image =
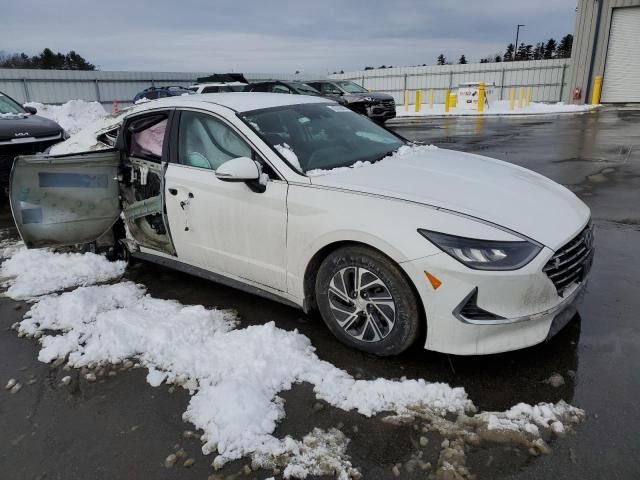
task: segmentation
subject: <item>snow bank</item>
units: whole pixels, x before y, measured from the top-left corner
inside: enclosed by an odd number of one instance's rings
[[[0,265],[0,279],[10,279],[2,286],[9,286],[6,295],[14,299],[25,299],[73,287],[103,282],[121,276],[125,271],[125,262],[110,262],[104,257],[90,253],[85,254],[71,253],[57,254],[45,249],[16,249],[15,245],[9,247],[9,251],[7,256],[12,255]]]
[[[422,380],[390,379],[359,380],[317,356],[308,338],[295,331],[285,331],[270,323],[238,329],[236,316],[231,312],[198,306],[185,306],[175,301],[152,298],[143,286],[124,281],[118,284],[82,286],[72,291],[40,297],[17,327],[20,334],[39,338],[41,348],[38,359],[46,363],[64,357],[72,367],[93,366],[134,358],[149,370],[147,381],[155,387],[163,383],[180,385],[189,390],[192,396],[183,418],[203,430],[203,453],[218,452],[213,465],[219,468],[228,461],[250,455],[255,466],[283,469],[284,478],[305,478],[309,475],[333,474],[344,480],[359,476],[345,451],[349,440],[341,431],[315,429],[301,440],[273,437],[276,426],[285,415],[285,404],[278,394],[301,382],[312,384],[316,397],[342,410],[354,410],[367,417],[390,411],[390,418],[422,417],[438,432],[456,439],[479,438],[479,431],[491,432],[493,440],[502,432],[518,435],[520,441],[544,442],[541,437],[543,431],[560,433],[583,418],[584,412],[565,403],[531,405],[519,404],[505,412],[484,412],[479,414],[463,388]],[[8,295],[17,298],[103,281],[120,274],[125,266],[121,264],[108,264],[104,258],[91,254],[55,254],[45,250],[20,250],[2,265],[2,275],[10,275]]]
[[[494,101],[481,113],[471,110],[465,110],[458,108],[451,108],[449,112],[445,112],[444,108],[444,104],[434,104],[432,109],[423,104],[420,112],[415,112],[415,105],[409,105],[408,111],[404,111],[404,105],[396,106],[396,117],[403,117],[453,116],[518,115],[547,114],[572,113],[583,113],[597,108],[597,106],[589,105],[585,105],[565,104],[564,102],[552,103],[531,102],[528,107],[524,106],[520,109],[515,105],[514,110],[509,110],[509,100]]]
[[[69,135],[73,135],[82,129],[96,121],[105,117],[107,113],[103,107],[99,102],[89,102],[82,100],[72,100],[60,105],[50,105],[34,102],[30,102],[24,105],[33,107],[37,109],[39,115],[57,122]]]
[[[431,145],[421,145],[414,144],[410,145],[404,145],[387,157],[375,163],[376,165],[383,162],[392,161],[397,158],[404,157],[411,155],[418,155],[426,151],[438,149],[438,147]],[[348,167],[339,167],[327,170],[323,169],[315,169],[305,172],[308,177],[320,176],[345,172],[357,168],[368,167],[374,165],[370,162],[365,162],[359,161]]]

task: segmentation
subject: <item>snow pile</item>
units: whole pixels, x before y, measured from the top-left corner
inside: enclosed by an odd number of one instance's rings
[[[540,428],[549,429],[556,433],[561,434],[565,432],[565,424],[570,423],[578,423],[580,417],[583,413],[582,410],[576,408],[561,400],[558,404],[543,403],[533,406],[521,402],[505,412],[484,412],[477,416],[486,422],[488,430],[499,430],[524,431],[532,434],[536,436],[540,436]]]
[[[299,160],[297,156],[293,150],[287,143],[282,143],[284,144],[275,145],[275,149],[296,169],[301,172],[302,170]]]
[[[0,279],[5,279],[4,286],[8,286],[7,295],[15,299],[25,299],[73,287],[103,282],[120,276],[124,273],[126,262],[110,262],[104,257],[90,253],[85,254],[71,253],[58,254],[45,249],[17,249],[13,248],[12,256],[4,261],[0,267]]]
[[[0,229],[0,260],[12,257],[17,251],[19,249],[23,248],[23,243],[20,241],[12,237],[8,229]]]
[[[412,144],[410,145],[404,145],[390,155],[375,163],[378,164],[410,155],[418,155],[426,151],[434,150],[439,148],[433,145],[424,145]],[[371,162],[356,161],[353,165],[345,167],[338,167],[326,170],[324,169],[315,169],[305,172],[308,177],[320,176],[339,173],[348,171],[352,169],[366,167],[373,165]]]
[[[130,108],[121,110],[115,114],[108,114],[95,121],[63,142],[53,145],[50,150],[50,154],[57,155],[75,153],[112,148],[112,146],[100,142],[97,138],[104,133],[118,128],[122,121],[123,117],[131,111]]]
[[[432,109],[423,104],[420,112],[415,112],[415,105],[409,105],[408,111],[405,111],[403,105],[396,106],[396,117],[416,117],[439,116],[445,115],[452,116],[520,115],[543,114],[576,113],[583,113],[597,108],[597,106],[591,105],[587,105],[565,104],[564,102],[552,103],[530,102],[529,106],[524,106],[519,110],[516,103],[513,110],[509,109],[509,100],[493,101],[489,106],[485,106],[484,111],[480,113],[474,110],[467,110],[459,108],[450,108],[449,112],[445,112],[444,108],[444,104],[434,104]]]
[[[99,102],[89,102],[82,100],[72,100],[60,105],[51,105],[34,102],[27,103],[24,105],[36,108],[39,115],[57,122],[69,135],[73,135],[82,129],[100,119],[104,118],[108,114]]]
[[[500,438],[501,431],[523,443],[544,442],[541,431],[560,433],[583,418],[584,412],[565,403],[531,405],[519,404],[505,412],[487,412],[475,414],[476,409],[463,388],[422,380],[390,379],[358,380],[331,364],[318,358],[308,338],[295,331],[285,331],[270,323],[238,329],[236,316],[232,312],[195,306],[185,306],[175,301],[152,298],[143,287],[128,281],[116,284],[83,286],[72,291],[40,297],[17,327],[21,335],[37,337],[41,345],[39,360],[49,362],[63,357],[73,367],[94,367],[133,358],[149,370],[147,380],[151,385],[176,384],[188,389],[192,396],[183,418],[202,430],[203,453],[218,452],[213,466],[220,467],[229,461],[250,455],[256,467],[284,469],[284,478],[305,478],[309,475],[335,474],[342,479],[359,476],[346,453],[348,439],[338,430],[315,429],[301,440],[273,437],[277,424],[285,415],[285,403],[278,394],[301,382],[311,383],[317,398],[343,410],[355,410],[368,417],[383,412],[391,412],[386,418],[392,424],[394,419],[419,418],[426,420],[432,429],[459,442],[481,438]],[[55,254],[45,250],[20,250],[2,265],[1,274],[9,276],[7,296],[20,298],[103,281],[121,274],[124,264],[112,264],[94,254]],[[442,468],[450,468],[452,463],[442,461]],[[482,432],[490,432],[491,437],[482,437]]]

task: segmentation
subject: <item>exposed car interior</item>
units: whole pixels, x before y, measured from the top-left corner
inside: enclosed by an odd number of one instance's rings
[[[163,205],[163,186],[164,176],[161,161],[166,154],[164,146],[168,122],[168,113],[155,113],[135,119],[128,124],[124,133],[124,140],[127,152],[122,167],[122,179],[120,183],[123,217],[127,231],[127,239],[141,245],[157,249],[170,254],[174,254],[174,249],[167,231]]]

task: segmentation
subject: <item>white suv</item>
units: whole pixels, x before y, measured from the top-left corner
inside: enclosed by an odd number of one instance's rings
[[[186,87],[190,90],[197,94],[214,93],[233,92],[237,92],[244,91],[248,84],[240,82],[212,82],[208,83],[201,83]]]

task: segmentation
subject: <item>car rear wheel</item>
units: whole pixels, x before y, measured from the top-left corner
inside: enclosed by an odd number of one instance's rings
[[[382,356],[399,354],[411,346],[419,336],[422,323],[416,296],[408,281],[395,263],[377,251],[363,247],[344,247],[330,254],[320,266],[316,280],[316,300],[323,319],[334,335],[345,344],[367,352]]]

